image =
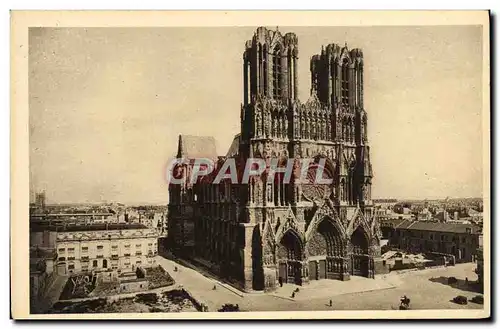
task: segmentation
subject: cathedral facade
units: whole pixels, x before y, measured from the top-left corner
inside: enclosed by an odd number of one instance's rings
[[[211,158],[219,169],[228,157],[235,158],[237,163],[244,163],[248,158],[277,159],[284,164],[290,159],[325,159],[323,176],[333,181],[329,184],[318,184],[314,179],[300,180],[295,170],[288,183],[279,174],[272,180],[267,180],[265,175],[251,177],[248,184],[235,184],[226,179],[219,184],[212,184],[217,169],[211,175],[192,183],[188,179],[182,184],[169,186],[169,243],[175,253],[199,263],[243,290],[272,290],[280,281],[302,285],[312,280],[328,279],[347,280],[353,275],[371,277],[386,270],[380,259],[380,227],[374,215],[371,193],[373,175],[367,136],[367,117],[363,102],[363,54],[361,50],[329,44],[310,60],[311,82],[311,95],[305,103],[299,102],[297,67],[299,53],[298,40],[294,33],[283,33],[259,27],[252,39],[246,42],[243,57],[244,98],[241,108],[241,132],[236,136],[226,156],[217,156],[214,139],[210,137],[180,136],[177,157],[192,160],[199,157]],[[189,161],[176,169],[187,177],[194,168]],[[308,178],[314,177],[314,167],[307,174]]]

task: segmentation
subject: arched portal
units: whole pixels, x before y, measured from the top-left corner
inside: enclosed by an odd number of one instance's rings
[[[354,275],[368,277],[369,275],[369,252],[368,247],[369,245],[367,235],[365,231],[362,227],[358,227],[353,233],[351,237],[352,250],[351,263],[351,274]]]
[[[292,230],[288,230],[284,235],[280,242],[278,249],[279,271],[279,276],[283,282],[286,282],[301,285],[302,281],[302,255],[303,249],[301,240],[297,233]]]
[[[344,271],[344,260],[343,258],[345,254],[344,245],[342,237],[338,229],[333,224],[329,219],[325,218],[318,227],[318,232],[324,236],[326,244],[326,278],[331,279],[340,279]]]
[[[337,228],[329,217],[325,217],[320,223],[308,242],[308,249],[310,257],[309,266],[309,278],[312,280],[328,278],[326,279],[339,279],[343,278],[344,268],[345,244],[342,236],[338,228]]]
[[[343,248],[342,237],[338,229],[333,224],[329,218],[325,217],[318,226],[317,231],[325,238],[326,244],[326,252],[327,256],[335,257],[339,256],[342,257],[344,253]]]

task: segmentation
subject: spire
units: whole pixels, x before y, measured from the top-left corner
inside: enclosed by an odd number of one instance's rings
[[[182,151],[183,150],[182,143],[182,136],[183,135],[179,134],[178,145],[178,150],[177,157],[179,157],[179,158],[183,156]]]

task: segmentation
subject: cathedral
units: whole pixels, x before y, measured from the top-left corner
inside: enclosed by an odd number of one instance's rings
[[[226,179],[219,184],[212,184],[216,171],[192,184],[188,178],[181,184],[169,184],[169,218],[168,245],[175,254],[203,266],[226,281],[245,291],[273,290],[279,282],[303,285],[312,280],[349,280],[352,275],[373,278],[375,274],[387,272],[380,258],[380,227],[374,215],[371,193],[373,175],[367,133],[367,117],[363,101],[363,77],[364,63],[362,50],[330,43],[310,59],[311,85],[309,99],[304,103],[298,99],[298,39],[294,33],[283,33],[259,27],[250,40],[246,42],[243,54],[243,103],[241,107],[241,130],[224,156],[218,155],[213,137],[179,135],[177,158],[191,160],[176,169],[184,175],[189,175],[193,169],[192,161],[200,157],[212,159],[218,169],[227,158],[235,158],[237,163],[244,163],[247,158],[278,159],[284,163],[288,159],[326,159],[323,176],[332,180],[331,184],[317,184],[314,179],[299,180],[295,171],[288,183],[279,174],[271,181],[262,176],[253,176],[247,184],[236,184]],[[313,167],[307,177],[314,177]]]

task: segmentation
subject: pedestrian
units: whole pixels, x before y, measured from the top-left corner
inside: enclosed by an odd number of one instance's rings
[[[468,285],[469,281],[468,282],[468,277],[466,277],[465,280],[466,285]]]
[[[295,292],[292,292],[292,293],[291,297],[294,298],[295,296]]]
[[[329,306],[332,307],[332,301],[330,298],[329,302]]]
[[[278,279],[280,287],[284,286],[283,285],[283,281],[282,277],[278,277],[280,278]]]
[[[216,290],[216,285],[214,285],[213,288],[213,290]]]

